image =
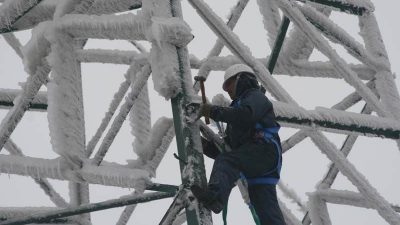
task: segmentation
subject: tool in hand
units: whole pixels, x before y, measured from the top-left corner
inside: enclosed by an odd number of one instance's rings
[[[194,79],[200,83],[200,87],[202,98],[202,103],[205,104],[206,104],[206,98],[205,91],[204,82],[206,79],[205,77],[199,76],[195,76]],[[205,117],[205,120],[206,124],[210,124],[210,122],[209,117]]]

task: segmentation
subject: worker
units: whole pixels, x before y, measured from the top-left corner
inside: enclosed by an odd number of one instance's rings
[[[202,137],[202,145],[204,154],[211,158],[215,159],[207,188],[202,188],[196,185],[191,186],[192,193],[204,206],[215,213],[220,213],[227,203],[231,191],[240,177],[245,177],[248,184],[248,190],[251,203],[255,210],[262,225],[284,225],[285,223],[277,200],[276,185],[279,179],[282,162],[282,156],[280,139],[278,133],[280,125],[276,122],[272,104],[261,90],[252,69],[245,64],[235,64],[227,69],[224,76],[223,90],[227,92],[233,101],[229,107],[225,107],[208,104],[201,104],[199,111],[199,116],[209,117],[215,121],[227,123],[224,140],[233,151],[221,153],[212,142]]]

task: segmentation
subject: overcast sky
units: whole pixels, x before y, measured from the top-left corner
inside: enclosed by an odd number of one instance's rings
[[[350,160],[390,203],[400,205],[400,184],[398,180],[400,169],[400,154],[395,142],[376,138],[360,137],[349,157]],[[105,113],[112,97],[122,81],[127,66],[104,64],[86,64],[82,65],[87,141],[92,137]],[[305,193],[315,190],[315,186],[327,169],[328,159],[307,139],[284,155],[284,166],[281,179],[292,188],[296,190],[304,202],[308,201]],[[296,101],[306,109],[313,109],[317,106],[330,107],[355,90],[342,80],[299,78],[278,76],[277,79]],[[51,149],[46,113],[28,112],[11,137],[19,145],[26,155],[43,158],[53,158],[58,157]],[[52,204],[34,182],[29,178],[14,175],[0,174],[0,207],[11,206],[52,206]],[[397,74],[400,72],[400,43],[400,32],[398,28],[400,2],[392,0],[375,0],[375,13],[391,63],[392,71]],[[235,30],[245,44],[249,46],[255,57],[266,57],[270,52],[256,1],[251,0]],[[209,29],[186,1],[182,1],[185,19],[193,30],[195,38],[189,45],[189,51],[200,59],[204,58],[215,43],[216,37]],[[0,36],[0,88],[19,88],[18,82],[25,82],[27,75],[23,69],[21,60]],[[386,223],[375,211],[328,204],[333,224],[377,225]],[[164,200],[141,205],[136,209],[129,224],[142,225],[157,224],[168,207],[171,200]],[[132,141],[129,124],[125,123],[106,156],[106,160],[123,163],[127,160],[135,157],[131,145]],[[178,163],[172,155],[176,150],[174,141],[158,171],[155,181],[161,183],[180,184],[180,177]],[[235,188],[230,202],[228,219],[230,224],[252,224],[250,213]],[[95,202],[119,197],[121,195],[130,193],[132,190],[91,185],[91,201]],[[331,18],[361,42],[357,17],[341,13],[334,13]],[[151,90],[152,118],[153,123],[161,116],[171,117],[170,103]],[[95,48],[133,50],[134,46],[124,41],[108,41],[90,40],[85,48]],[[123,208],[93,213],[94,224],[114,224]],[[206,83],[207,96],[211,99],[216,93],[221,93],[222,73],[213,73]],[[219,0],[217,1],[207,1],[218,14],[225,19],[236,1]],[[347,179],[340,175],[333,188],[357,191]],[[53,183],[64,197],[68,199],[67,182],[54,181]],[[340,147],[345,135],[327,134],[327,137]],[[15,33],[24,45],[30,37],[30,31]],[[284,201],[301,220],[302,217],[295,205],[283,197]],[[281,134],[283,141],[297,130],[291,129],[282,129]],[[340,49],[336,50],[349,62],[357,62]],[[327,59],[315,52],[310,59],[323,61]],[[211,171],[212,161],[206,160],[207,174]],[[221,224],[221,215],[214,216],[215,224]],[[0,120],[6,115],[7,110],[0,110]],[[359,104],[351,110],[359,111],[363,104]],[[222,55],[231,55],[225,48]],[[400,85],[398,78],[395,84]],[[152,83],[148,86],[152,90]],[[193,75],[198,71],[193,70]]]

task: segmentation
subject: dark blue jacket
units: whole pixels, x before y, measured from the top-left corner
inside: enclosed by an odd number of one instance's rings
[[[246,76],[241,76],[237,83],[236,92],[238,97],[232,102],[230,107],[212,106],[210,116],[213,120],[227,123],[226,136],[226,142],[230,145],[233,150],[246,143],[254,141],[254,135],[256,123],[260,123],[265,128],[278,126],[276,121],[272,103],[269,100],[261,91],[255,79],[254,80]],[[277,139],[279,140],[278,134]]]

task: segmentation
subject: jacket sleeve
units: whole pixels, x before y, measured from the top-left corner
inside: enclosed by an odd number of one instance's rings
[[[246,105],[242,105],[236,108],[232,107],[228,107],[212,106],[210,113],[210,118],[211,118],[215,121],[219,122],[223,122],[246,128],[253,126],[253,113],[251,107],[250,107]]]
[[[272,110],[272,105],[267,99],[265,95],[260,92],[253,91],[248,94],[242,98],[239,107],[228,107],[212,106],[210,113],[211,118],[216,121],[220,121],[232,124],[232,125],[247,129],[254,126],[256,122],[262,119],[266,112]]]

